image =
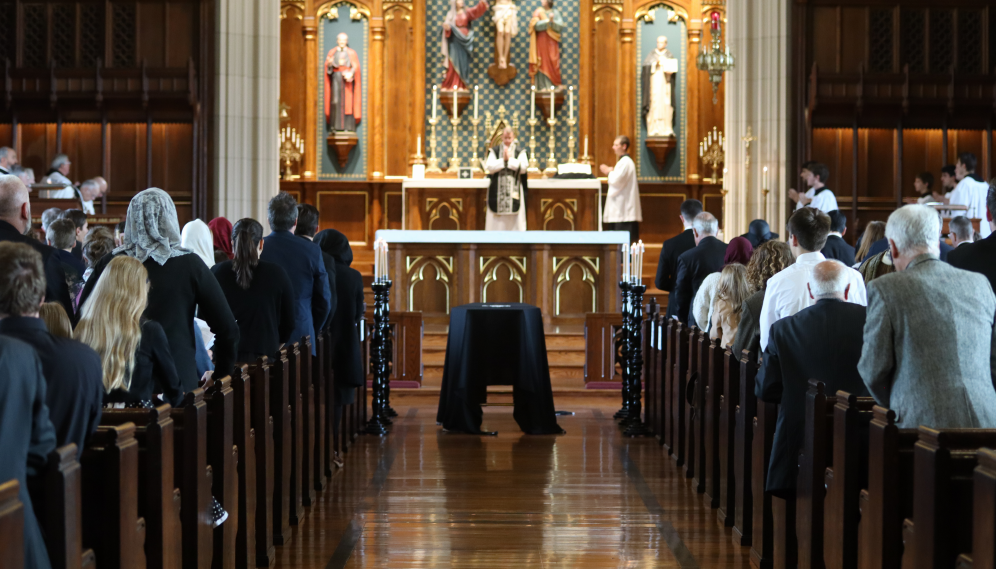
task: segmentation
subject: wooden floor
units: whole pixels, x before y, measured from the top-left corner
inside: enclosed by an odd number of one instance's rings
[[[363,436],[350,452],[345,469],[339,472],[287,545],[278,548],[277,568],[394,568],[647,567],[749,568],[748,551],[732,544],[730,535],[653,439],[624,439],[611,416],[619,406],[615,398],[557,398],[557,408],[577,412],[575,416],[558,418],[566,436],[526,436],[517,429],[510,407],[486,407],[484,427],[500,431],[496,438],[441,433],[435,422],[436,407],[413,399],[409,407],[402,398],[394,404],[399,414],[391,434],[381,438]]]

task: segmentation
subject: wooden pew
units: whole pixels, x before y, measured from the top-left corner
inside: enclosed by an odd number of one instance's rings
[[[228,519],[220,526],[213,530],[213,549],[212,568],[217,569],[234,569],[236,558],[236,539],[239,523],[239,490],[237,466],[239,459],[239,450],[235,444],[234,433],[235,399],[230,376],[215,380],[204,396],[207,406],[207,459],[212,472],[212,494],[219,501],[229,514]]]
[[[740,362],[728,348],[723,353],[723,367],[722,371],[723,391],[719,398],[718,439],[718,477],[719,495],[718,518],[725,527],[734,527],[736,511],[736,459],[735,455],[736,419],[736,412],[740,399]]]
[[[174,427],[174,476],[181,493],[182,556],[184,569],[210,569],[213,557],[213,533],[211,521],[213,473],[207,462],[207,405],[204,399],[204,389],[198,388],[185,394],[182,407],[171,411]],[[98,564],[101,559],[98,552]]]
[[[689,424],[687,430],[688,435],[686,469],[686,477],[693,478],[696,492],[700,494],[705,493],[705,481],[704,477],[705,465],[704,423],[705,419],[705,386],[707,382],[708,364],[707,360],[708,348],[708,334],[697,328],[694,333],[693,341],[694,345],[690,353],[691,362],[688,377],[688,397],[691,401],[691,408],[687,413]]]
[[[181,495],[175,476],[175,443],[174,422],[171,416],[173,409],[167,404],[151,409],[104,409],[101,419],[101,425],[118,425],[133,424],[135,428],[135,439],[138,445],[138,481],[139,485],[138,512],[146,521],[145,551],[147,564],[150,569],[178,569],[182,564]]]
[[[858,502],[861,489],[867,486],[868,470],[868,448],[869,424],[873,415],[874,399],[870,397],[859,397],[839,390],[834,408],[832,468],[827,469],[824,480],[827,489],[824,504],[823,558],[826,569],[843,569],[856,567],[858,563],[858,553],[857,546],[859,517]]]
[[[825,479],[827,467],[833,467],[833,441],[836,395],[826,395],[825,383],[810,379],[806,397],[806,415],[802,449],[800,454],[796,506],[796,521],[795,532],[798,548],[798,569],[823,569],[823,551]]]
[[[973,482],[973,511],[972,534],[973,549],[971,554],[963,554],[959,556],[957,569],[996,569],[996,451],[984,447],[977,452],[978,466],[974,469]]]
[[[949,429],[937,430],[922,426],[918,430],[918,440],[914,448],[913,517],[904,521],[904,543],[903,566],[913,569],[936,569],[953,567],[960,553],[972,552],[972,525],[974,468],[978,465],[977,453],[982,446],[996,446],[996,429]]]
[[[751,544],[751,560],[758,568],[765,569],[773,566],[775,555],[774,539],[776,522],[773,498],[765,489],[777,417],[777,406],[755,398],[756,404],[756,414],[753,420],[750,455],[752,494],[753,498],[752,523],[753,536]],[[786,517],[790,512],[781,511],[783,527],[788,527],[789,521]],[[751,381],[749,387],[753,393],[755,382]]]
[[[917,431],[913,429],[899,429],[895,422],[895,411],[875,405],[869,428],[869,446],[868,487],[859,493],[859,504],[860,514],[858,552],[859,569],[900,569],[902,557],[902,524],[904,519],[912,515],[913,471],[913,448],[917,439]]]
[[[288,481],[288,520],[291,525],[296,526],[304,516],[302,496],[302,461],[304,449],[302,444],[303,430],[301,406],[302,400],[301,391],[302,385],[302,353],[304,349],[304,342],[307,337],[303,337],[288,353],[289,368],[287,400],[290,410],[291,429],[290,434],[290,477]],[[290,536],[285,533],[283,537],[285,542]],[[310,350],[307,357],[310,361]]]
[[[82,549],[82,525],[81,468],[77,460],[78,452],[76,445],[71,443],[50,452],[45,469],[36,476],[27,480],[33,509],[39,526],[44,537],[51,565],[55,569],[78,569],[85,566],[94,566],[94,551]]]
[[[324,415],[324,430],[325,434],[324,449],[324,465],[323,470],[326,480],[330,481],[335,471],[333,461],[335,452],[339,451],[339,443],[336,439],[333,429],[334,413],[334,385],[335,381],[333,368],[334,350],[331,339],[331,332],[327,330],[326,334],[324,363],[325,377],[323,385]]]
[[[268,567],[275,561],[275,550],[273,538],[274,516],[273,508],[275,463],[274,422],[270,407],[270,376],[271,366],[268,358],[265,355],[248,367],[248,372],[251,378],[251,426],[254,434],[255,450],[255,538],[255,567]]]
[[[315,491],[324,491],[327,485],[326,466],[327,446],[331,437],[327,431],[326,422],[326,404],[327,392],[330,385],[330,378],[327,367],[326,346],[329,341],[328,331],[324,331],[317,336],[316,353],[312,362],[312,373],[311,382],[313,387],[312,398],[313,402],[312,415],[314,419],[314,452],[312,460],[312,475],[313,487]]]
[[[689,353],[691,332],[681,323],[676,321],[675,341],[673,357],[669,359],[673,364],[667,387],[668,392],[666,396],[671,405],[670,414],[671,431],[668,438],[670,444],[669,451],[677,466],[683,467],[686,459],[686,388],[686,377],[690,362]]]
[[[668,343],[671,339],[668,323],[664,316],[659,314],[657,324],[657,338],[658,346],[656,350],[654,374],[656,378],[655,395],[654,431],[659,444],[665,447],[665,427],[667,412],[665,394],[665,377],[667,373],[668,363],[667,357],[668,353]]]
[[[705,387],[703,395],[704,400],[703,441],[704,460],[702,462],[704,469],[703,474],[706,498],[706,503],[712,508],[718,508],[720,504],[720,481],[719,438],[720,399],[724,393],[723,389],[724,385],[723,374],[725,370],[724,359],[725,350],[721,347],[721,339],[711,340],[706,337],[707,347],[705,357],[705,381],[701,384]]]
[[[3,553],[0,557],[0,569],[23,569],[25,561],[24,556],[24,505],[19,499],[19,482],[15,479],[0,483],[0,549]]]
[[[755,378],[759,367],[747,349],[736,355],[739,359],[739,400],[734,411],[735,418],[734,455],[735,499],[733,537],[734,543],[741,546],[752,546],[754,537],[754,520],[755,508],[764,508],[763,493],[754,498],[754,477],[755,467],[761,466],[762,479],[767,465],[755,465],[753,458],[754,419],[757,413],[757,399],[755,393]],[[770,501],[767,506],[770,512]]]
[[[146,567],[144,548],[146,529],[145,520],[138,515],[139,476],[138,471],[138,444],[135,438],[135,424],[127,423],[122,425],[100,426],[91,436],[81,456],[82,479],[83,547],[92,549],[101,569],[129,569]]]
[[[241,568],[256,566],[256,504],[257,496],[256,473],[256,432],[252,427],[252,377],[249,372],[249,366],[245,364],[237,364],[230,379],[233,393],[233,444],[237,448],[238,460],[236,467],[238,485],[237,500],[237,516],[230,512],[230,516],[237,520],[235,544],[235,566]]]
[[[662,407],[661,420],[662,442],[665,453],[671,456],[676,451],[674,418],[675,414],[672,399],[673,390],[672,378],[680,357],[678,353],[678,338],[681,326],[675,319],[671,318],[666,322],[665,333],[664,360],[663,366],[661,391]]]
[[[292,453],[292,431],[291,408],[289,403],[290,383],[290,360],[297,344],[281,348],[277,360],[271,369],[269,386],[270,408],[273,420],[272,527],[273,525],[272,539],[275,546],[283,545],[290,536],[290,488]]]
[[[659,378],[658,374],[660,353],[658,349],[659,341],[658,334],[659,308],[655,298],[651,298],[645,309],[647,318],[644,322],[643,337],[644,378],[642,383],[644,391],[644,408],[645,424],[652,434],[659,439],[661,435],[657,429],[657,419],[658,407],[657,394],[659,390]]]
[[[302,352],[300,356],[300,405],[299,419],[301,427],[300,484],[298,493],[302,506],[307,507],[311,506],[315,500],[314,467],[316,441],[315,418],[315,396],[313,360],[311,353],[311,338],[306,336],[303,340]],[[303,517],[303,507],[299,517]]]

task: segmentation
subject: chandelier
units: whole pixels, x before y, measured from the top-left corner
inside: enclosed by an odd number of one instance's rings
[[[734,69],[735,65],[735,59],[730,53],[728,44],[723,50],[721,43],[720,13],[714,10],[711,14],[711,45],[708,50],[700,50],[696,60],[697,69],[708,72],[714,95],[713,104],[718,104],[717,91],[724,72]]]

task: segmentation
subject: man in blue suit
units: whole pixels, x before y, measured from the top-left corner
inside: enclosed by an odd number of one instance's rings
[[[285,269],[294,288],[296,301],[295,326],[291,342],[298,341],[307,334],[312,338],[311,354],[316,356],[316,323],[318,328],[327,320],[331,305],[331,296],[327,274],[323,261],[321,249],[314,243],[294,235],[298,213],[296,200],[287,193],[282,192],[270,200],[268,208],[268,220],[272,233],[265,237],[261,260],[277,264]]]

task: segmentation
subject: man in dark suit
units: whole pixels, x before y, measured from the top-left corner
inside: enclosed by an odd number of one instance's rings
[[[827,394],[834,394],[841,389],[854,395],[868,396],[868,391],[856,367],[861,357],[866,310],[864,306],[846,301],[851,291],[847,272],[851,270],[838,261],[828,260],[815,265],[807,285],[808,293],[817,303],[772,324],[768,344],[763,355],[763,367],[756,379],[756,393],[763,401],[780,404],[765,490],[785,499],[794,499],[798,467],[798,455],[802,446],[805,421],[805,403],[809,379],[825,382]]]
[[[666,317],[670,318],[676,315],[677,308],[673,300],[673,290],[677,273],[677,260],[680,255],[696,246],[692,225],[693,221],[697,215],[703,211],[702,203],[698,200],[690,199],[683,202],[680,208],[680,218],[685,231],[669,239],[664,242],[661,251],[654,285],[659,289],[669,293]]]
[[[855,249],[843,240],[843,237],[846,233],[846,218],[844,214],[838,210],[833,210],[828,213],[831,222],[830,231],[825,245],[821,252],[828,259],[835,259],[840,261],[849,267],[855,265]]]
[[[984,239],[971,243],[962,244],[950,252],[947,261],[954,267],[983,274],[996,291],[996,230],[990,235]],[[992,227],[996,227],[994,220],[994,212],[996,212],[996,189],[991,184],[986,199],[987,210],[986,217],[981,223],[987,223]]]
[[[83,343],[51,334],[39,316],[39,309],[44,300],[45,280],[40,254],[26,244],[0,243],[0,334],[18,339],[33,347],[41,360],[47,387],[46,401],[59,446],[74,443],[81,452],[87,438],[95,431],[100,421],[104,390],[101,360],[97,353]]]
[[[328,278],[320,248],[313,243],[294,234],[297,223],[298,212],[296,200],[287,193],[282,192],[270,200],[268,208],[268,220],[272,233],[264,238],[265,245],[260,258],[264,261],[276,264],[285,269],[294,288],[297,305],[295,311],[295,328],[290,342],[297,342],[306,335],[312,338],[312,356],[316,355],[316,332],[326,320],[330,312],[331,300]]]
[[[18,177],[10,175],[0,175],[0,242],[8,241],[27,244],[40,253],[45,270],[46,284],[45,299],[50,302],[58,302],[63,306],[71,320],[75,323],[75,315],[64,270],[53,248],[43,244],[25,235],[30,227],[31,213],[28,189]]]
[[[295,231],[296,235],[313,242],[319,226],[319,212],[315,206],[308,204],[298,204],[298,219]],[[328,316],[319,329],[324,330],[331,322],[337,308],[336,272],[334,258],[322,250],[322,258],[328,277],[330,292],[330,308]]]
[[[678,256],[676,280],[673,293],[676,315],[679,320],[690,325],[697,325],[690,311],[691,304],[703,280],[710,274],[721,271],[723,267],[727,244],[719,240],[716,236],[718,232],[718,221],[711,213],[703,212],[695,217],[692,225],[695,247]]]
[[[37,475],[46,464],[49,453],[56,448],[56,437],[45,402],[46,388],[41,366],[37,356],[29,345],[11,338],[0,337],[0,405],[0,466],[0,481],[17,480],[19,484],[19,499],[23,505],[23,544],[25,559],[24,568],[45,569],[51,567],[45,543],[34,513],[26,482],[28,477]]]

